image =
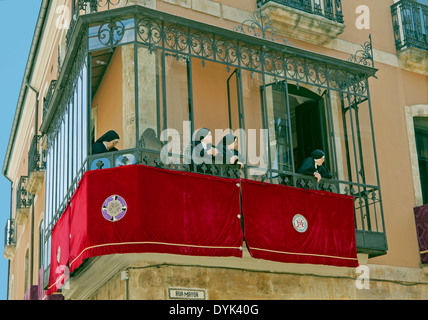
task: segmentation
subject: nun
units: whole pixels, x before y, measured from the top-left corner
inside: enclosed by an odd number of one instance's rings
[[[330,172],[323,164],[325,160],[325,153],[321,150],[317,149],[311,152],[310,156],[305,159],[297,171],[299,173],[307,175],[312,175],[316,178],[318,183],[322,178],[332,179],[332,175]]]
[[[213,158],[219,154],[218,150],[213,146],[212,141],[212,135],[210,130],[206,128],[202,128],[198,130],[195,136],[195,143],[193,153],[192,155],[194,160],[196,160],[195,163],[200,164],[203,162],[210,164],[213,163]]]
[[[110,130],[99,138],[92,146],[92,154],[96,154],[115,151],[119,150],[115,147],[119,141],[119,136],[114,130]]]
[[[244,165],[240,160],[240,155],[238,149],[237,151],[238,145],[238,138],[232,134],[229,133],[224,136],[216,148],[220,151],[220,155],[219,155],[222,159],[222,163],[225,164],[237,164],[239,165],[241,169],[245,166]]]

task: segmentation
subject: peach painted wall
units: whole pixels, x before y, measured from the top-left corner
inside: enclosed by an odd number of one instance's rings
[[[123,137],[122,122],[122,72],[122,60],[121,47],[117,47],[113,55],[99,87],[92,101],[92,108],[97,107],[97,131],[95,140],[97,139],[106,132],[110,130],[114,130],[118,133],[120,137]],[[118,150],[122,149],[122,138],[117,146]]]

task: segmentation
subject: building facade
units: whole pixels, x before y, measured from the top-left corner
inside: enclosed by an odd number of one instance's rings
[[[43,0],[3,167],[3,175],[12,182],[12,209],[6,224],[4,256],[10,263],[8,299],[181,299],[186,296],[198,299],[428,299],[427,229],[428,174],[426,164],[428,121],[428,4],[422,0],[383,0],[367,5],[362,1],[318,0],[249,0],[241,1],[219,0]],[[194,155],[199,128],[210,128],[215,147],[227,132],[237,136],[240,166],[208,157],[198,163]],[[318,179],[301,173],[298,168],[314,149],[322,149],[330,177]],[[115,152],[95,153],[94,142],[111,129],[120,136]],[[288,234],[286,212],[304,214]]]

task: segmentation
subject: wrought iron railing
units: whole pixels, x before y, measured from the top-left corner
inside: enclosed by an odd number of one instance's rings
[[[47,91],[46,95],[43,100],[43,117],[44,117],[48,109],[54,92],[56,87],[56,84],[57,80],[51,80],[49,87]]]
[[[28,177],[26,176],[21,176],[21,177],[18,184],[17,191],[17,200],[16,198],[17,204],[17,209],[29,208],[31,206],[32,202],[32,197],[30,193],[26,190],[26,188],[28,181]]]
[[[16,244],[16,223],[14,219],[8,219],[6,223],[5,230],[4,246],[15,246]]]
[[[316,15],[318,15],[339,23],[344,23],[343,14],[341,0],[257,0],[257,5],[262,6],[269,2],[274,2],[299,10]]]
[[[128,4],[129,0],[72,0],[72,17],[70,24],[69,29],[66,35],[66,45],[68,46],[75,28],[76,23],[79,16],[83,14],[92,13],[100,11],[112,9],[125,6]]]
[[[391,10],[393,27],[396,49],[400,50],[411,47],[426,50],[428,50],[428,6],[415,1],[405,0],[401,0],[391,6]]]
[[[358,249],[369,252],[374,256],[378,255],[387,250],[380,190],[378,186],[335,179],[323,179],[319,182],[313,177],[292,172],[270,169],[266,169],[264,175],[251,175],[250,171],[253,167],[246,165],[242,169],[237,165],[230,165],[211,163],[196,166],[189,161],[184,161],[185,157],[181,155],[173,156],[169,154],[170,163],[164,164],[161,152],[142,148],[131,149],[88,156],[86,170],[94,170],[110,168],[134,164],[142,164],[166,169],[184,171],[235,179],[240,178],[246,178],[254,180],[306,189],[318,190],[347,195],[354,197],[354,218]]]
[[[45,171],[46,167],[46,154],[45,150],[39,150],[41,149],[40,145],[40,141],[42,137],[41,135],[35,135],[32,140],[28,156],[28,175],[29,177],[32,172],[41,171]]]
[[[297,89],[301,83],[317,86],[320,94],[322,88],[360,97],[368,95],[367,71],[365,67],[355,66],[350,67],[348,62],[342,63],[329,58],[325,63],[324,57],[313,55],[307,57],[291,47],[281,51],[269,46],[277,45],[254,38],[254,43],[264,43],[263,51],[255,44],[235,39],[235,35],[223,30],[224,34],[217,34],[208,26],[191,31],[193,21],[185,21],[168,24],[167,14],[152,11],[150,16],[138,8],[129,13],[135,14],[135,20],[130,20],[133,28],[125,29],[125,23],[112,13],[108,18],[102,17],[98,20],[94,19],[99,26],[98,31],[90,36],[99,41],[90,50],[110,48],[126,43],[125,36],[117,38],[111,36],[114,30],[120,29],[123,35],[127,32],[134,34],[139,44],[151,52],[158,49],[188,56],[201,58],[203,64],[205,60],[223,63],[229,72],[231,67],[242,67],[252,72],[261,73],[281,79],[286,78],[297,83]],[[365,247],[379,251],[386,251],[386,240],[382,212],[380,191],[378,186],[335,180],[323,180],[319,184],[311,177],[300,175],[293,172],[268,169],[265,174],[256,178],[264,181],[298,187],[316,189],[355,196],[355,217],[358,248]],[[84,164],[73,169],[71,181],[60,197],[57,191],[58,171],[52,181],[56,184],[48,194],[55,194],[55,199],[50,199],[52,206],[49,221],[45,232],[46,244],[50,241],[50,232],[69,201],[85,171],[131,164],[143,164],[168,169],[198,172],[202,174],[216,175],[228,178],[248,177],[249,166],[245,166],[243,170],[229,165],[208,165],[197,167],[181,162],[166,165],[162,162],[159,151],[148,150],[141,145],[137,148],[85,157]],[[56,131],[60,127],[61,115],[49,130],[48,143],[52,143]],[[103,32],[108,24],[108,34],[103,39]],[[76,58],[76,67],[83,60]],[[88,43],[89,35],[82,41]],[[136,128],[140,128],[137,117]],[[86,49],[81,49],[84,55]],[[377,242],[372,240],[381,239]]]

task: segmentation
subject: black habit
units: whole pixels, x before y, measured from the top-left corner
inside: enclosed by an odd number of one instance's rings
[[[323,157],[324,153],[320,150],[316,150],[311,153],[311,156],[306,158],[301,165],[297,171],[299,173],[307,175],[312,175],[312,177],[315,172],[317,172],[324,178],[331,179],[332,175],[328,169],[323,165],[315,167],[315,159],[319,159]]]
[[[118,149],[114,147],[109,150],[105,145],[104,142],[109,142],[114,140],[119,139],[119,135],[114,131],[110,130],[98,139],[92,146],[92,154],[104,153],[107,152],[118,151]]]

